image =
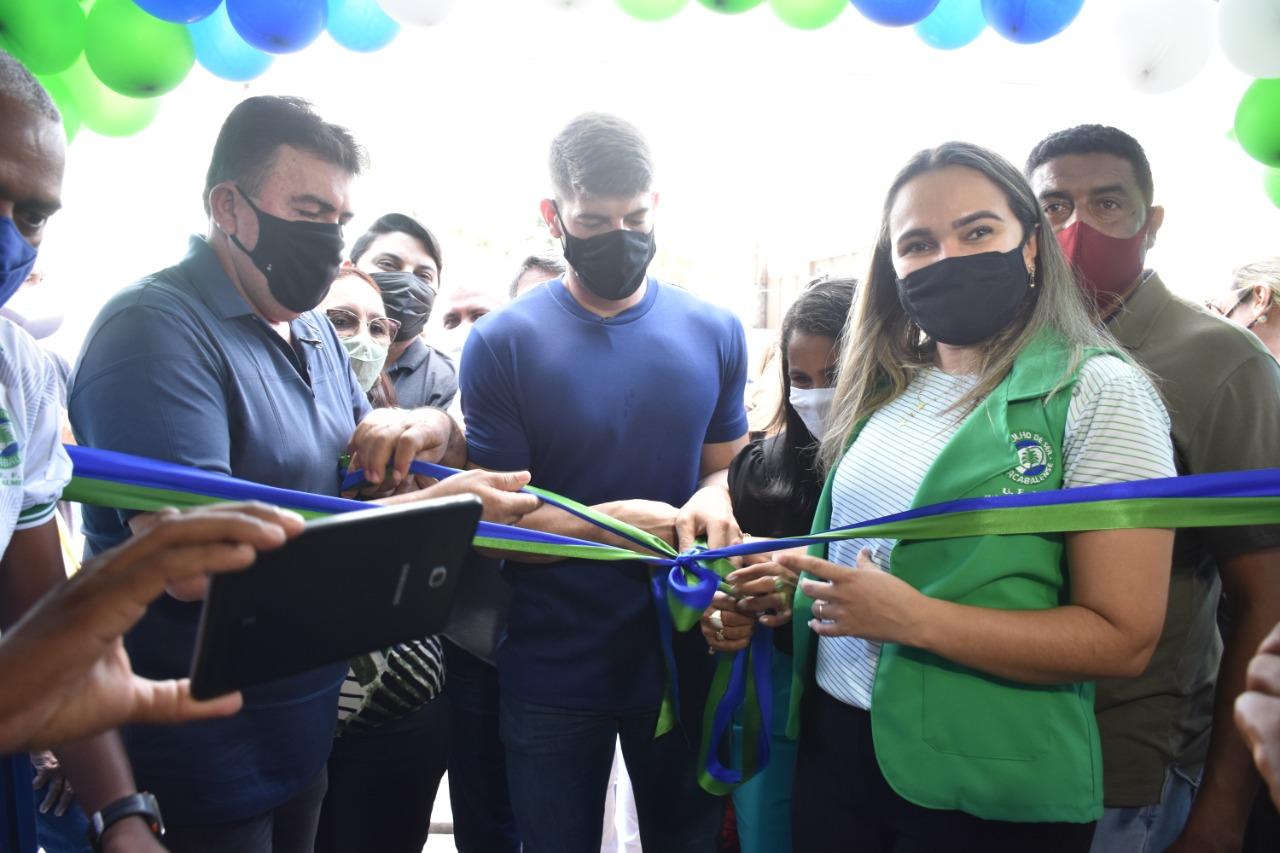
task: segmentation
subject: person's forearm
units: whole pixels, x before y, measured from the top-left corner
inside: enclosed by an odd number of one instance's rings
[[[1115,677],[1133,677],[1141,673],[1149,660],[1153,646],[1133,641],[1095,611],[1072,604],[1044,610],[1003,610],[962,605],[926,597],[912,633],[915,641],[908,643],[955,662],[1003,678],[1030,684],[1056,684]]]
[[[86,815],[91,815],[109,803],[136,790],[136,783],[119,734],[114,731],[57,746],[54,751],[74,789],[78,800]]]
[[[1272,601],[1251,600],[1239,595],[1227,597],[1228,626],[1224,634],[1224,647],[1216,685],[1212,731],[1203,775],[1187,824],[1187,830],[1194,834],[1210,835],[1227,843],[1229,849],[1238,849],[1243,842],[1244,832],[1260,780],[1248,748],[1233,722],[1233,707],[1236,698],[1244,691],[1248,664],[1262,640],[1280,619],[1280,608]]]
[[[699,488],[706,488],[710,486],[719,486],[728,489],[728,467],[713,471],[702,478],[699,483]]]

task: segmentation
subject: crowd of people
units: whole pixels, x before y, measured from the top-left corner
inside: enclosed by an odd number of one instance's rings
[[[1280,435],[1280,260],[1244,265],[1208,306],[1181,300],[1145,262],[1165,218],[1141,144],[1119,129],[1089,124],[1046,135],[1020,169],[993,151],[956,141],[912,155],[891,185],[865,276],[813,282],[788,310],[778,339],[781,395],[769,429],[752,436],[743,403],[749,365],[742,323],[730,313],[651,275],[659,202],[650,150],[637,127],[602,112],[576,117],[552,140],[542,220],[564,257],[532,256],[494,288],[446,283],[440,240],[415,218],[389,212],[346,247],[351,188],[366,160],[356,138],[295,97],[251,97],[232,109],[213,144],[202,200],[210,225],[174,264],[114,293],[89,330],[69,380],[14,321],[1,318],[0,639],[0,844],[15,851],[421,851],[446,769],[458,850],[586,853],[601,849],[608,806],[632,809],[646,851],[1242,851],[1280,848],[1280,525],[1103,530],[908,540],[868,537],[741,560],[692,632],[670,632],[657,615],[648,565],[472,551],[465,566],[509,606],[494,649],[467,648],[433,635],[211,701],[193,700],[187,680],[209,574],[240,570],[304,530],[296,513],[252,503],[148,514],[84,505],[85,561],[67,580],[55,511],[72,466],[61,442],[64,416],[78,443],[319,495],[340,495],[339,457],[367,472],[360,498],[388,505],[464,493],[479,497],[486,520],[608,544],[631,544],[520,489],[531,481],[659,537],[680,551],[819,531],[942,501],[1276,466]],[[60,197],[66,146],[54,102],[22,65],[0,53],[0,304],[24,284]],[[698,786],[698,734],[716,660],[746,647],[760,631],[772,631],[775,722],[769,766],[726,799]],[[414,458],[467,470],[437,483],[408,470]]]

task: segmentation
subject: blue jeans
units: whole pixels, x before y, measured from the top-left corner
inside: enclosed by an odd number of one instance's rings
[[[88,840],[89,821],[77,800],[63,816],[54,815],[52,809],[46,813],[36,815],[37,833],[41,848],[47,853],[91,853],[92,847]],[[43,798],[43,791],[36,795]]]
[[[1159,803],[1142,807],[1105,809],[1102,817],[1097,824],[1090,853],[1162,853],[1181,833],[1194,800],[1199,781],[1178,767],[1167,769]]]
[[[454,842],[459,853],[519,853],[520,841],[509,798],[505,757],[498,731],[498,678],[496,668],[445,639],[447,678],[443,697],[448,703],[453,716],[448,761],[448,781],[454,828]]]
[[[653,738],[658,713],[623,714],[554,708],[527,703],[505,694],[501,699],[500,730],[505,747],[512,804],[524,842],[524,853],[599,853],[605,800],[616,740],[620,739],[626,767],[633,787],[643,849],[666,853],[710,853],[715,849],[722,813],[722,802],[697,785],[696,750],[679,730]]]

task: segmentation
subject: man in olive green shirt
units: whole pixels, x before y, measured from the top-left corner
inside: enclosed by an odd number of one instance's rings
[[[1232,722],[1232,702],[1243,690],[1247,662],[1271,626],[1280,620],[1280,526],[1179,530],[1176,540],[1167,618],[1159,645],[1145,675],[1135,679],[1099,683],[1096,706],[1103,746],[1105,813],[1094,837],[1093,853],[1153,851],[1240,851],[1259,780],[1245,745]],[[1164,218],[1164,209],[1153,205],[1153,183],[1147,157],[1135,139],[1113,128],[1087,125],[1052,134],[1034,148],[1026,170],[1062,247],[1078,270],[1084,291],[1119,342],[1153,377],[1168,406],[1179,473],[1194,474],[1275,466],[1280,445],[1280,366],[1252,335],[1191,303],[1173,296],[1154,272],[1144,270],[1145,257]],[[1220,598],[1224,603],[1221,639],[1216,621]]]

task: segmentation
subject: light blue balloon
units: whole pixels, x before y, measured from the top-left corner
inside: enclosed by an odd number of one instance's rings
[[[153,16],[166,21],[185,24],[201,20],[210,14],[221,4],[221,0],[134,0],[135,4]]]
[[[261,50],[276,54],[290,53],[302,50],[316,39],[325,28],[327,21],[327,0],[225,0],[225,6],[233,26],[242,38],[251,45]]]
[[[1041,42],[1063,31],[1076,18],[1085,0],[982,0],[983,11],[988,24],[1003,37],[1014,42],[1026,44]]]
[[[905,26],[915,24],[928,16],[938,4],[939,0],[850,0],[851,4],[863,15],[875,23],[887,26]]]
[[[274,57],[247,44],[232,27],[225,6],[221,5],[208,16],[188,26],[194,45],[197,62],[209,72],[223,79],[240,82],[251,80],[261,74],[272,64]]]
[[[975,40],[987,26],[982,9],[982,0],[940,0],[939,4],[927,18],[915,25],[914,29],[921,39],[931,46],[939,49],[950,50],[965,46]]]
[[[332,38],[340,45],[353,51],[370,52],[378,50],[391,42],[400,31],[400,25],[383,11],[376,0],[328,0],[328,30]]]

